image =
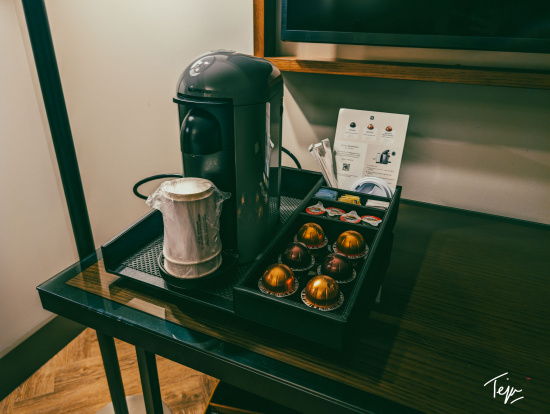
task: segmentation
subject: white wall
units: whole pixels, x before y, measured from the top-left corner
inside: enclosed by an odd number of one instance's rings
[[[172,101],[179,75],[195,56],[210,50],[223,48],[252,53],[252,1],[227,2],[212,0],[177,1],[99,0],[55,0],[46,3],[94,235],[97,248],[150,209],[130,192],[133,184],[143,177],[159,173],[181,171],[177,107]],[[21,4],[14,0],[0,0],[0,141],[0,183],[2,207],[0,213],[0,357],[27,337],[52,316],[40,306],[36,286],[78,260],[73,237],[34,64]]]
[[[252,53],[252,1],[193,1],[99,0],[91,1],[48,0],[47,5],[96,244],[100,244],[146,212],[148,208],[131,194],[131,186],[142,177],[162,172],[181,171],[176,105],[171,101],[179,74],[196,55],[212,49],[225,48]],[[321,75],[285,73],[285,110],[283,130],[284,145],[296,154],[307,168],[318,169],[306,149],[309,144],[325,137],[333,137],[338,109],[342,107],[411,114],[400,180],[405,198],[546,223],[550,222],[548,203],[549,169],[550,91]],[[469,56],[460,52],[447,59],[471,59],[478,64],[491,57],[491,64],[511,65],[518,60],[517,56],[479,52]],[[530,54],[519,60],[532,68],[548,65],[548,56]],[[310,48],[309,53],[315,55],[319,48]],[[286,165],[293,164],[284,156]]]
[[[41,116],[42,96],[37,97],[33,88],[33,81],[17,16],[14,0],[0,0],[0,97],[0,313],[0,357],[49,319],[50,314],[42,309],[36,286],[78,260],[71,227],[49,134]]]
[[[373,79],[339,76],[299,74],[284,74],[287,87],[284,136],[285,146],[294,151],[308,168],[317,168],[306,148],[312,142],[327,137],[333,138],[338,111],[341,107],[386,112],[409,114],[410,120],[399,182],[403,187],[403,197],[415,200],[550,224],[550,95],[550,91],[398,80]],[[432,49],[277,42],[277,54],[284,56],[297,56],[302,59],[350,59],[372,61],[399,62],[545,70],[550,70],[550,54]]]
[[[550,224],[550,91],[543,90],[449,84],[413,81],[373,79],[341,76],[286,73],[285,80],[284,145],[296,155],[306,168],[315,169],[316,165],[306,148],[313,142],[326,137],[333,138],[339,107],[407,114],[411,115],[398,184],[403,185],[403,198]],[[293,163],[284,158],[288,166]]]
[[[317,167],[305,149],[309,144],[325,137],[333,138],[338,111],[341,107],[408,114],[410,119],[399,184],[403,186],[403,197],[415,200],[550,224],[550,91],[412,81],[357,78],[340,76],[297,74],[284,74],[287,88],[284,137],[286,146],[294,151],[308,168]],[[297,56],[302,59],[352,59],[359,60],[546,70],[550,70],[550,54],[452,50],[278,42],[277,53],[283,56]]]
[[[253,53],[252,1],[190,0],[164,0],[158,1],[136,0],[47,0],[46,4],[77,153],[95,241],[98,247],[147,212],[150,208],[132,194],[132,185],[142,178],[160,173],[182,172],[177,106],[172,101],[180,74],[195,57],[210,50],[231,49],[246,53]],[[157,184],[144,188],[144,192],[151,191]]]

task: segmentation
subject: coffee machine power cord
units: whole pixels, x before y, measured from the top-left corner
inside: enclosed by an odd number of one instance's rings
[[[286,153],[295,163],[298,169],[302,169],[301,165],[298,160],[295,156],[295,155],[290,152],[289,150],[284,147],[282,147],[282,151]]]
[[[137,182],[133,187],[133,192],[136,197],[146,200],[149,197],[140,193],[138,190],[140,186],[151,181],[164,178],[182,178],[184,175],[175,173],[173,174],[160,174],[151,176],[143,179]],[[282,146],[282,151],[286,153],[295,163],[298,169],[302,169],[301,165],[296,157],[290,151],[283,147]]]

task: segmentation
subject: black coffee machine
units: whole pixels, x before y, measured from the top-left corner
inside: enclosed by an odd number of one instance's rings
[[[278,221],[280,201],[281,152],[283,81],[279,70],[269,62],[263,59],[229,51],[216,51],[201,56],[185,69],[178,83],[177,95],[174,99],[179,111],[180,136],[184,176],[210,179],[221,191],[231,192],[231,198],[223,203],[220,232],[223,248],[237,251],[241,263],[250,262],[260,253],[272,236]]]

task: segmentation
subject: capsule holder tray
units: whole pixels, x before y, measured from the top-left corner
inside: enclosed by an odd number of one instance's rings
[[[402,187],[398,187],[393,197],[389,199],[335,189],[339,196],[346,194],[357,196],[361,202],[361,206],[337,201],[330,201],[313,197],[306,198],[300,207],[299,212],[278,234],[270,245],[248,271],[243,281],[234,288],[234,306],[237,315],[271,327],[333,348],[342,349],[351,335],[352,337],[367,319],[374,304],[390,261],[391,250],[393,242],[393,229],[396,219]],[[330,311],[322,310],[307,305],[302,298],[302,292],[308,281],[317,274],[318,267],[325,255],[331,252],[331,248],[340,234],[348,230],[354,230],[361,234],[369,247],[369,251],[365,258],[360,261],[356,268],[356,277],[352,282],[338,285],[345,300],[342,305]],[[307,274],[298,276],[299,286],[296,292],[289,296],[279,297],[262,292],[258,286],[258,282],[267,268],[280,260],[279,255],[284,251],[287,244],[294,241],[300,227],[307,223],[315,223],[321,226],[328,240],[328,249]],[[325,213],[321,215],[314,215],[307,213],[308,207],[319,202],[325,207],[335,207],[347,213],[354,211],[360,216],[375,216],[383,219],[377,227],[362,222],[357,224],[342,221],[337,217],[332,219]],[[368,198],[389,202],[389,207],[385,210],[364,206]]]

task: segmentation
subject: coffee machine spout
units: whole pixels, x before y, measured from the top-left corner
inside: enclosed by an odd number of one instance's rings
[[[233,190],[228,174],[232,167],[230,161],[232,154],[230,151],[224,151],[222,143],[222,137],[221,128],[218,119],[209,111],[199,108],[192,108],[188,112],[183,121],[181,127],[180,137],[181,149],[183,156],[184,176],[188,176],[205,178],[213,182],[220,190],[230,192]]]

